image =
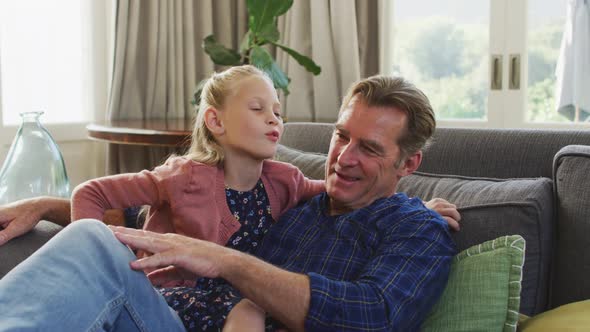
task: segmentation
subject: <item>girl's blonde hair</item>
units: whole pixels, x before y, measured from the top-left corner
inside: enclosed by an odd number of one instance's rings
[[[235,92],[235,84],[241,80],[249,77],[258,76],[268,80],[272,84],[270,78],[261,70],[251,65],[243,65],[230,68],[222,72],[215,73],[210,77],[204,85],[200,97],[200,101],[192,135],[191,145],[186,155],[193,160],[209,165],[217,165],[223,163],[224,157],[223,149],[205,124],[205,111],[211,107],[218,109],[223,106],[228,96]]]

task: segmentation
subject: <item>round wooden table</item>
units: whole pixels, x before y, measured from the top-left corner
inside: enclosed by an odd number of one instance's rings
[[[193,127],[193,119],[151,119],[149,120],[115,120],[103,123],[91,124],[87,126],[88,136],[92,139],[118,144],[123,144],[153,146],[184,147],[189,146]]]

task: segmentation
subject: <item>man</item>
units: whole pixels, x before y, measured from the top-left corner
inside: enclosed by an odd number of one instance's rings
[[[261,259],[214,244],[174,234],[161,234],[114,227],[115,237],[131,247],[154,252],[152,256],[138,260],[114,244],[111,233],[98,223],[76,223],[61,232],[35,255],[18,267],[0,282],[0,303],[12,309],[2,315],[10,317],[20,301],[18,294],[29,292],[29,288],[40,288],[39,283],[57,281],[39,277],[23,286],[26,273],[44,264],[40,257],[55,260],[58,266],[73,266],[66,271],[58,271],[56,279],[69,279],[62,292],[44,292],[42,300],[57,301],[67,292],[69,303],[60,303],[59,313],[81,311],[73,324],[89,321],[96,327],[134,328],[145,326],[170,330],[178,327],[174,316],[140,272],[132,273],[125,264],[130,261],[134,270],[161,268],[149,275],[155,285],[170,280],[193,278],[199,276],[224,278],[242,294],[292,330],[326,331],[345,330],[416,330],[444,289],[455,250],[445,221],[437,214],[425,208],[421,201],[395,192],[399,179],[414,172],[421,163],[421,149],[433,133],[435,126],[434,114],[425,95],[403,79],[377,76],[359,82],[353,86],[344,100],[330,145],[326,169],[326,192],[284,214],[267,234],[257,254]],[[78,238],[93,243],[90,256],[64,258],[54,254],[77,248],[66,243]],[[30,300],[27,306],[38,317],[50,319],[48,309]],[[78,288],[88,289],[89,297],[76,294]],[[86,257],[88,264],[78,267]]]

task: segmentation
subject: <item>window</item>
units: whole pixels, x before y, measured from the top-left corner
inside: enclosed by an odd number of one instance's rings
[[[94,116],[93,102],[97,91],[91,91],[91,76],[94,70],[90,52],[94,49],[91,45],[93,39],[91,34],[96,17],[91,17],[91,0],[20,0],[16,1],[0,1],[0,120],[2,125],[7,126],[20,124],[19,113],[30,111],[43,111],[42,123],[46,124],[69,123],[82,123],[90,121]],[[99,14],[106,13],[104,9]]]
[[[397,0],[393,2],[386,1],[384,12],[395,18],[385,43],[390,45],[391,60],[384,62],[384,73],[401,75],[411,80],[429,96],[441,126],[499,127],[573,127],[586,125],[574,122],[557,113],[555,109],[555,69],[565,22],[567,0],[491,0],[483,1],[461,0]],[[492,81],[498,83],[492,87]]]
[[[420,1],[395,1],[395,7],[394,68],[394,74],[408,77],[428,95],[436,111],[438,119],[475,119],[482,120],[486,118],[488,93],[487,84],[489,41],[489,5],[488,1]]]

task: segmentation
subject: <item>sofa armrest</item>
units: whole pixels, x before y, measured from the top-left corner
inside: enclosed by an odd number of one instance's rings
[[[587,278],[590,273],[590,222],[590,146],[584,145],[570,145],[562,148],[555,156],[553,164],[555,201],[556,211],[556,247],[553,263],[553,283],[551,298],[551,307],[556,307],[568,303],[586,299],[590,299],[590,285]]]
[[[1,278],[19,263],[33,253],[62,229],[62,227],[51,222],[45,221],[40,221],[38,225],[30,232],[22,236],[12,240],[0,247],[0,278]]]

